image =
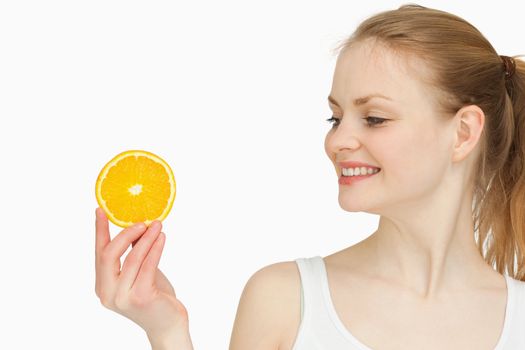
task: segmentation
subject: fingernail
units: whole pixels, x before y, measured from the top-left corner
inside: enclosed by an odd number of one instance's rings
[[[136,229],[145,229],[145,224],[142,222],[134,224],[133,228],[134,227]]]

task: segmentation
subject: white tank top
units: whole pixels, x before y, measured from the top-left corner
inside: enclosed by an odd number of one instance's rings
[[[308,258],[299,258],[295,260],[299,268],[301,280],[301,321],[297,336],[292,350],[373,350],[362,343],[348,331],[337,315],[330,294],[325,264],[321,255]],[[494,350],[514,350],[525,349],[525,283],[504,274],[507,284],[507,302],[503,329],[497,344]]]

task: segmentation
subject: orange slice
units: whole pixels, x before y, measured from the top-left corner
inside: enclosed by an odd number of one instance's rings
[[[109,220],[120,227],[127,227],[139,222],[143,222],[148,226],[154,220],[163,220],[168,214],[172,207],[176,193],[176,182],[172,171],[168,164],[161,158],[153,153],[141,150],[128,150],[117,155],[105,165],[99,174],[96,183],[96,198],[99,205],[105,212]]]

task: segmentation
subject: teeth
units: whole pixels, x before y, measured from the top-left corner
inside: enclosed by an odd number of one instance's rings
[[[378,169],[371,168],[365,167],[357,167],[355,168],[342,168],[342,175],[345,176],[349,176],[368,175],[376,173],[380,170]]]

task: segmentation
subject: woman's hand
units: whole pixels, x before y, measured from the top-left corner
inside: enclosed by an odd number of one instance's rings
[[[148,227],[142,223],[123,229],[111,242],[109,231],[108,219],[101,208],[96,209],[96,280],[95,291],[103,306],[128,318],[145,330],[151,343],[158,343],[159,347],[165,346],[168,339],[191,345],[188,324],[188,313],[184,306],[176,297],[174,288],[158,267],[165,240],[165,234],[161,232],[162,225],[160,221],[156,220]],[[133,248],[126,257],[121,269],[120,258],[127,250],[131,243]]]

